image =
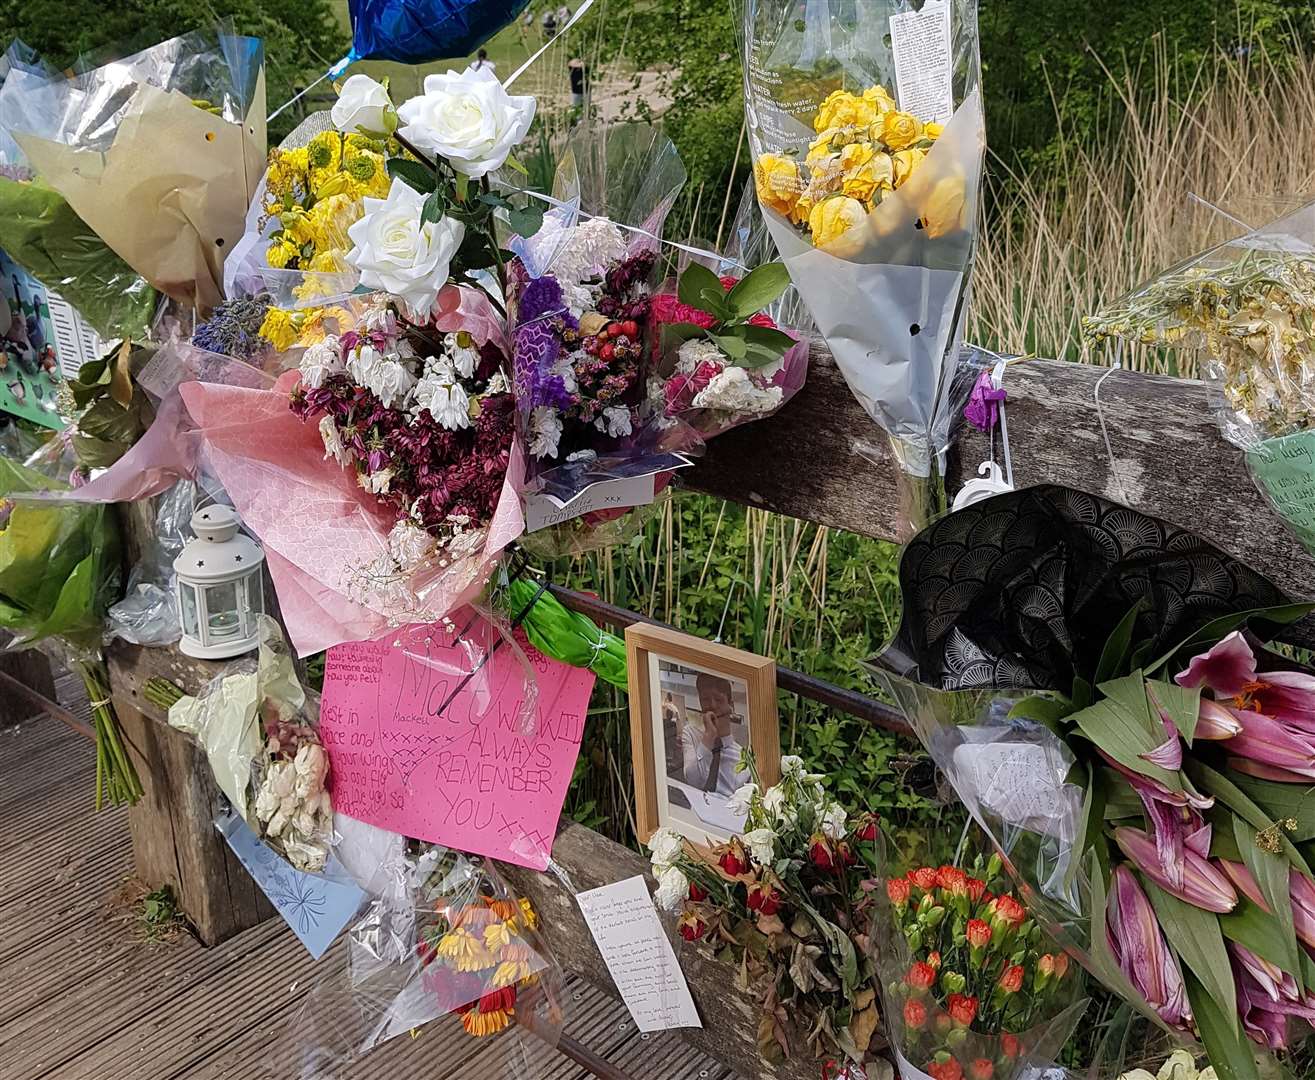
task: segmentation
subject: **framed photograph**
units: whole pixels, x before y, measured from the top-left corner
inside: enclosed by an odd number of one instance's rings
[[[750,778],[738,769],[742,748],[752,748],[764,785],[779,781],[780,752],[775,660],[660,627],[636,624],[626,629],[637,824],[640,840],[646,842],[660,826],[673,829],[701,847],[724,841],[744,831],[744,818],[729,807],[728,798]]]

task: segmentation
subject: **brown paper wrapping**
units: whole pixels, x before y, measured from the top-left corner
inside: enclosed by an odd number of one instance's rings
[[[118,254],[158,290],[205,315],[222,300],[222,267],[225,258],[243,234],[246,211],[266,166],[265,79],[261,71],[244,124],[232,123],[194,106],[186,96],[139,82],[110,149],[105,152],[80,149],[17,131],[14,135],[35,170],[66,198],[78,215]]]

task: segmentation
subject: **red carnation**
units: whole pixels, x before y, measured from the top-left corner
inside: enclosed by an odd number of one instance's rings
[[[909,1000],[904,1004],[903,1014],[905,1025],[912,1030],[920,1030],[925,1026],[927,1019],[927,1010],[923,1003],[917,1000]]]
[[[913,964],[905,976],[905,984],[915,991],[924,991],[928,989],[934,984],[936,976],[935,969],[928,963],[920,961]]]
[[[969,1069],[971,1080],[992,1080],[993,1075],[994,1065],[990,1059],[984,1058],[978,1058],[971,1063]]]
[[[942,866],[937,871],[937,884],[952,894],[958,896],[967,895],[967,876],[965,872],[955,867],[949,866]]]
[[[976,1017],[978,1008],[978,998],[971,996],[957,993],[949,995],[947,1002],[948,1011],[955,1024],[964,1028],[970,1027]]]
[[[968,895],[971,902],[975,904],[979,902],[985,893],[985,882],[980,879],[972,878],[968,878],[967,883]]]
[[[885,883],[889,899],[894,906],[902,912],[909,900],[912,886],[907,878],[892,878]]]
[[[1001,1034],[1001,1050],[1003,1055],[1008,1058],[1012,1059],[1018,1056],[1020,1049],[1020,1045],[1018,1037],[1011,1033],[1005,1032]]]
[[[941,952],[937,951],[933,951],[928,955],[927,963],[935,970],[939,970],[942,962]]]
[[[1014,993],[1020,990],[1023,982],[1024,970],[1022,965],[1016,964],[1006,968],[999,979],[998,985],[1001,990],[1008,994]]]
[[[995,898],[990,906],[993,918],[993,922],[997,921],[1011,929],[1016,929],[1022,924],[1027,914],[1024,908],[1012,895],[1005,894]]]
[[[923,867],[909,872],[909,880],[916,886],[925,892],[929,892],[937,885],[937,871],[930,867]]]
[[[983,920],[977,919],[970,919],[966,925],[966,935],[971,948],[978,949],[986,947],[991,941],[993,934],[991,926]]]
[[[945,1062],[933,1062],[928,1065],[927,1072],[934,1080],[963,1080],[962,1068],[956,1059],[951,1058]]]

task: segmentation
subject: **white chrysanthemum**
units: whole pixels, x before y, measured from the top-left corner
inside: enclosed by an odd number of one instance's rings
[[[457,381],[445,382],[435,379],[425,379],[423,393],[418,386],[415,404],[416,410],[427,408],[436,422],[449,430],[458,430],[470,426],[469,407],[469,397],[464,387]]]
[[[346,366],[340,354],[339,339],[331,334],[322,341],[307,347],[298,365],[303,385],[309,389],[319,389],[330,375],[344,371]]]
[[[396,523],[388,534],[389,555],[396,564],[404,568],[410,568],[416,566],[429,556],[434,546],[434,538],[426,531],[418,527],[408,520],[403,520]]]
[[[589,278],[600,276],[608,268],[624,258],[627,248],[626,236],[612,221],[601,217],[593,217],[580,222],[570,233],[553,260],[551,269],[554,277],[564,285],[575,285]]]
[[[472,377],[479,362],[480,356],[478,350],[472,346],[461,346],[458,333],[448,333],[444,338],[444,343],[446,354],[454,368],[464,378]]]
[[[775,857],[775,847],[776,835],[774,831],[768,828],[759,828],[745,833],[741,838],[754,862],[761,866],[767,867],[773,864]]]
[[[688,898],[689,882],[685,874],[677,867],[669,866],[657,876],[658,886],[655,896],[656,903],[664,910],[671,912],[678,910],[683,902]]]
[[[713,342],[706,338],[699,337],[686,340],[678,349],[676,368],[679,373],[692,374],[703,362],[710,362],[724,366],[728,358]]]
[[[749,782],[737,789],[727,800],[727,808],[737,815],[743,816],[748,814],[752,800],[759,790],[755,783]]]
[[[670,828],[660,828],[653,833],[648,843],[651,854],[651,861],[654,866],[663,868],[673,865],[683,850],[683,837]]]
[[[771,412],[780,406],[783,396],[782,388],[775,386],[759,387],[744,368],[732,366],[723,369],[692,399],[693,408],[704,408],[739,414],[759,415]]]
[[[331,458],[341,465],[347,465],[351,459],[350,453],[342,442],[332,417],[326,415],[321,418],[319,425],[319,430],[325,450],[325,461]]]
[[[510,385],[504,372],[500,368],[494,374],[487,384],[485,395],[503,394],[510,392]]]
[[[563,427],[561,418],[554,408],[547,406],[539,406],[532,410],[529,422],[529,453],[536,458],[556,458]]]

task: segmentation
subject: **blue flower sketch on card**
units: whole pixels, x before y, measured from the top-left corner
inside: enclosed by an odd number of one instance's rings
[[[239,860],[279,913],[316,960],[321,956],[359,909],[365,895],[357,886],[332,878],[303,873],[293,868],[262,842],[240,817],[232,813],[217,820],[217,826]],[[341,875],[341,866],[331,857],[327,870]]]

